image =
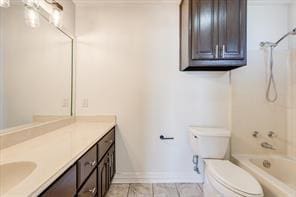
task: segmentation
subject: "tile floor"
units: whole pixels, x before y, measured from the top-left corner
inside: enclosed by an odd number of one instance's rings
[[[159,183],[155,184],[147,184],[135,183],[133,184],[112,184],[108,193],[106,197],[203,197],[201,185],[197,184],[193,184],[181,183],[175,184],[171,183],[167,184],[167,183],[163,184]]]

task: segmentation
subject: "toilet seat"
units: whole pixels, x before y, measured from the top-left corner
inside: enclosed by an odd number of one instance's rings
[[[206,166],[206,174],[216,181],[217,183],[222,185],[233,192],[238,194],[242,196],[250,197],[255,196],[253,197],[263,196],[263,192],[261,187],[257,180],[244,170],[237,166],[226,160],[205,160]]]

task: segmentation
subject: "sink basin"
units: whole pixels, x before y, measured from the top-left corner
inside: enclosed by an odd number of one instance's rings
[[[34,162],[15,162],[13,163],[9,163],[0,165],[0,196],[5,193],[18,184],[32,173],[37,166]]]

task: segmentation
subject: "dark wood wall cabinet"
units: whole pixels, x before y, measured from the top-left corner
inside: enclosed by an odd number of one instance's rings
[[[72,196],[81,197],[104,197],[108,191],[116,171],[115,158],[115,128],[113,128],[101,139],[91,148],[79,159],[62,175],[50,186],[39,196],[44,197],[74,197]]]
[[[180,7],[180,71],[197,71],[201,70],[210,71],[222,71],[234,69],[246,65],[247,61],[246,38],[247,0],[182,0]]]

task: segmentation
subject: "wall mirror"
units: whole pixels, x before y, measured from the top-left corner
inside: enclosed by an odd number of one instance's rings
[[[25,11],[25,6],[20,2],[11,5],[9,8],[0,8],[0,133],[7,131],[11,128],[26,124],[31,124],[45,119],[45,117],[50,118],[58,118],[72,115],[72,95],[73,49],[73,39],[60,29],[49,23],[46,16],[40,14],[39,21],[39,26],[35,27],[28,25],[27,17],[31,14]]]

